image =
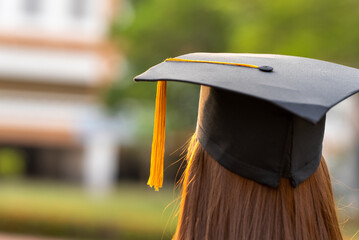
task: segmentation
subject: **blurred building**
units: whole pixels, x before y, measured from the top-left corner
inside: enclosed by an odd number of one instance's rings
[[[104,114],[98,97],[102,87],[114,79],[119,59],[107,37],[112,18],[116,8],[116,1],[110,0],[0,0],[0,146],[19,149],[24,156],[27,176],[44,176],[75,180],[83,179],[90,187],[109,187],[117,167],[118,147],[118,136],[121,130],[116,128],[113,120]]]

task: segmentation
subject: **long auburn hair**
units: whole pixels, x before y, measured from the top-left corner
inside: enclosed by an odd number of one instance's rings
[[[214,160],[202,147],[194,134],[190,142],[186,158],[187,166],[181,180],[182,188],[182,197],[180,205],[178,225],[173,239],[177,240],[188,239],[199,239],[216,240],[220,239],[271,240],[275,239],[296,240],[319,240],[342,239],[335,207],[329,172],[323,156],[319,168],[311,177],[295,188],[291,187],[288,179],[282,179],[278,188],[273,189],[237,175],[227,170]]]

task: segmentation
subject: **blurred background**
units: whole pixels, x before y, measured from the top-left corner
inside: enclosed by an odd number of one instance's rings
[[[134,84],[131,78],[167,58],[191,52],[241,52],[287,54],[321,59],[359,68],[359,2],[355,0],[295,0],[291,1],[239,0],[176,1],[157,0],[0,0],[0,239],[18,240],[51,239],[170,239],[175,229],[178,191],[175,185],[182,171],[180,157],[186,142],[195,131],[199,86],[176,83],[168,83],[167,127],[165,165],[165,186],[159,193],[146,186],[149,170],[155,94],[155,84],[144,83]],[[353,96],[332,109],[328,115],[324,146],[324,153],[332,173],[333,183],[343,233],[347,239],[359,239],[355,234],[359,229],[359,96]]]

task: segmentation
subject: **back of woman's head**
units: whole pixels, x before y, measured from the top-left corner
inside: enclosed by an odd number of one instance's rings
[[[332,239],[342,239],[337,218],[329,174],[326,164],[323,158],[317,171],[308,179],[295,188],[291,186],[288,179],[282,179],[278,188],[271,188],[234,174],[223,167],[212,158],[202,147],[194,135],[190,144],[187,155],[187,167],[182,178],[182,197],[179,215],[179,220],[174,239],[244,239],[248,240],[255,239],[267,240],[271,239],[296,239],[300,240],[307,239],[325,240]]]

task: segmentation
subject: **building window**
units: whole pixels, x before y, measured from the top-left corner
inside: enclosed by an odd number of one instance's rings
[[[86,14],[86,5],[87,1],[85,0],[73,0],[71,1],[71,5],[70,14],[75,18],[83,18]]]
[[[40,11],[41,4],[40,0],[23,0],[23,8],[25,13],[29,16],[33,16],[37,15]]]

